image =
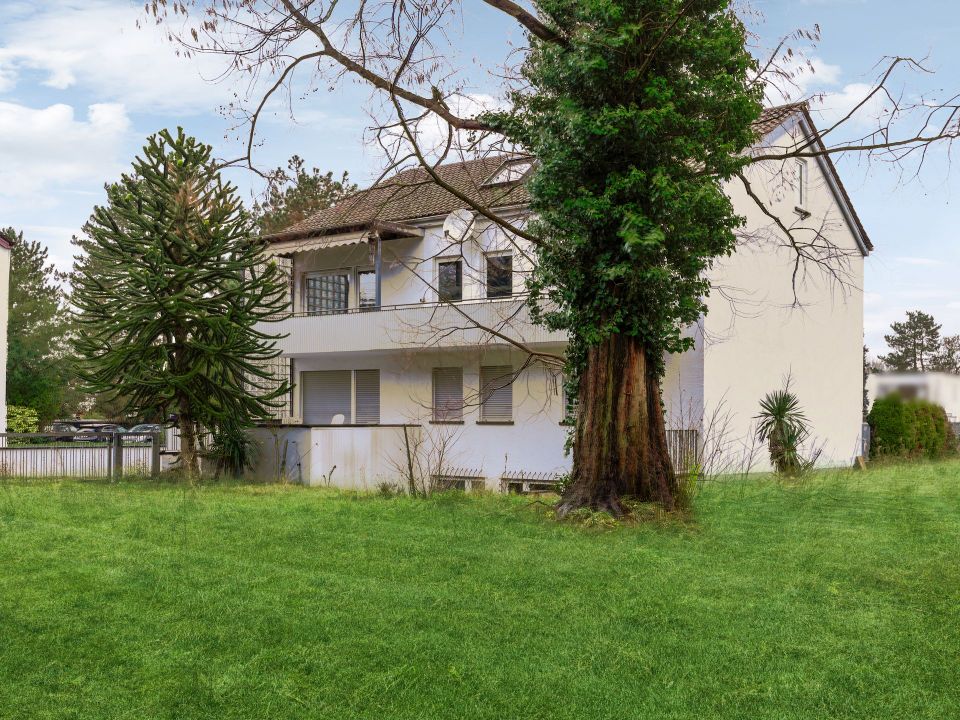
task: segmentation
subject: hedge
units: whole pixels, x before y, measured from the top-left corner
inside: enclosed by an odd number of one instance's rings
[[[956,451],[957,440],[953,435],[945,410],[940,406],[924,400],[904,400],[895,393],[875,401],[867,419],[871,429],[871,454],[878,456],[939,457]]]

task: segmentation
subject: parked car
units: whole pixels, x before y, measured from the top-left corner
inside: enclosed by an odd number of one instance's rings
[[[65,442],[72,441],[74,438],[73,434],[78,432],[78,428],[74,425],[68,423],[56,422],[51,425],[51,433],[55,435],[54,440],[60,442]],[[60,433],[64,433],[64,435],[59,435]]]
[[[153,433],[162,433],[163,429],[160,424],[139,424],[134,426],[127,431],[128,434],[124,436],[124,442],[133,443],[151,442]]]

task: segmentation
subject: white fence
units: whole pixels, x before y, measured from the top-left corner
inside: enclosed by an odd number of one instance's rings
[[[119,478],[127,476],[159,475],[159,460],[160,440],[159,435],[112,433],[97,435],[75,433],[35,434],[0,433],[0,478]]]

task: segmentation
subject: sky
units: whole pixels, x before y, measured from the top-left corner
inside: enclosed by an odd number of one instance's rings
[[[104,196],[102,185],[126,170],[150,133],[179,126],[213,146],[219,157],[236,157],[243,151],[238,124],[221,109],[244,95],[245,88],[230,78],[224,80],[221,57],[180,58],[160,30],[143,18],[142,3],[123,0],[0,0],[0,227],[13,226],[47,245],[59,267],[68,268],[73,254],[69,241]],[[865,335],[873,355],[884,351],[883,333],[909,310],[921,309],[934,315],[946,334],[960,333],[960,244],[957,240],[960,173],[952,172],[944,152],[933,154],[919,178],[905,183],[886,166],[866,166],[855,158],[840,158],[838,168],[876,250],[867,260],[865,286]],[[890,55],[921,57],[937,74],[907,77],[906,93],[937,90],[960,92],[960,16],[951,0],[751,0],[756,17],[752,24],[761,45],[770,46],[793,29],[819,27],[823,39],[807,52],[818,72],[802,80],[806,89],[824,93],[834,108],[846,105],[876,76],[879,61]],[[310,166],[349,174],[362,185],[377,175],[379,158],[366,141],[365,90],[350,83],[334,89],[322,86],[293,98],[293,115],[278,101],[262,122],[254,159],[261,168],[280,167],[295,152]],[[522,34],[502,15],[475,0],[464,0],[464,17],[455,35],[462,65],[471,69],[475,93],[496,93],[487,71],[503,60],[506,47],[522,43]],[[230,170],[230,178],[250,201],[263,188],[248,171]]]

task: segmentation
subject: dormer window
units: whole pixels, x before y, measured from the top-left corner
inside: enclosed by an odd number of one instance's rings
[[[525,177],[531,169],[534,163],[533,159],[529,158],[520,158],[505,161],[496,171],[483,185],[488,186],[513,183],[518,181]]]

